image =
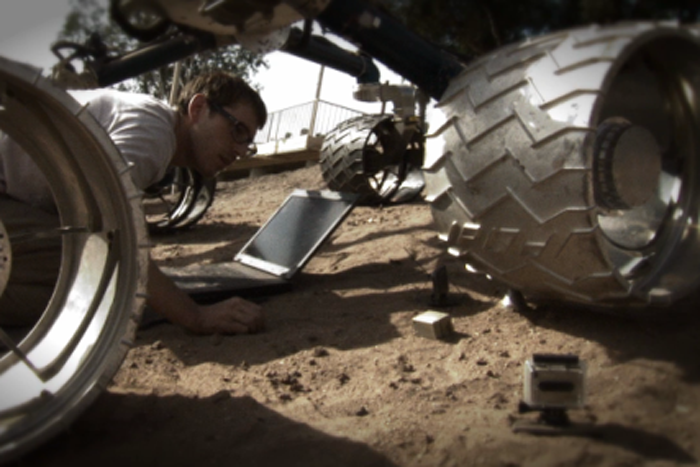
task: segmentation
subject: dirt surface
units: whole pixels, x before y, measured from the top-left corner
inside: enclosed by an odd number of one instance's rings
[[[64,433],[19,461],[22,466],[224,466],[409,466],[534,465],[617,466],[697,464],[700,455],[700,316],[692,299],[673,318],[633,319],[560,305],[517,310],[503,302],[505,289],[483,277],[466,273],[459,261],[446,256],[433,228],[429,206],[420,200],[410,204],[379,208],[357,207],[294,282],[293,291],[264,298],[268,330],[258,335],[196,337],[171,324],[162,324],[143,329],[110,388]],[[156,238],[155,257],[164,265],[180,267],[229,260],[293,188],[323,188],[318,166],[220,184],[213,206],[198,226],[178,234]],[[536,419],[537,414],[520,414],[523,364],[534,353],[576,354],[588,364],[587,407],[568,412],[574,423],[593,425],[593,434],[570,431],[547,437],[513,432],[514,422]],[[415,336],[411,318],[433,307],[431,272],[444,263],[449,274],[452,305],[438,309],[451,315],[456,334],[444,342]]]

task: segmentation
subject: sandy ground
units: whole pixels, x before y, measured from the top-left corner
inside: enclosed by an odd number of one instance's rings
[[[446,257],[433,229],[429,206],[420,200],[410,204],[380,208],[358,207],[295,280],[293,291],[264,298],[268,329],[260,335],[196,337],[168,323],[143,329],[111,386],[67,431],[19,461],[20,466],[225,466],[469,466],[473,465],[654,466],[697,464],[700,457],[700,317],[693,300],[675,307],[672,318],[666,310],[656,319],[634,319],[563,306],[515,310],[502,302],[505,289],[483,277],[467,274],[458,261]],[[219,185],[214,204],[203,220],[190,230],[156,239],[155,255],[162,264],[175,267],[228,260],[293,188],[323,188],[317,166]],[[520,414],[523,363],[535,353],[577,354],[588,365],[587,407],[568,413],[575,423],[594,425],[593,434],[567,432],[549,437],[513,432],[513,423],[536,418],[536,414]],[[432,284],[429,274],[441,263],[448,267],[452,305],[440,309],[451,314],[456,335],[445,342],[415,336],[411,318],[429,309]]]

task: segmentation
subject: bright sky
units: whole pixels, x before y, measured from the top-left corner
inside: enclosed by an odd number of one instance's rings
[[[56,58],[49,50],[50,44],[55,41],[69,8],[69,0],[3,0],[0,10],[0,55],[4,57],[47,69],[56,63]],[[262,70],[252,79],[262,87],[261,94],[271,112],[276,110],[307,102],[314,99],[319,75],[320,65],[280,52],[273,52],[267,58],[271,68]],[[351,96],[356,82],[354,78],[332,69],[324,70],[324,79],[321,91],[321,99],[367,112],[379,112],[380,104],[366,104],[355,101]],[[401,78],[378,63],[382,76],[382,82],[388,81],[395,85],[401,83]]]

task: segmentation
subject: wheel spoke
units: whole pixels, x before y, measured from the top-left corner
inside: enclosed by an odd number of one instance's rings
[[[61,348],[60,352],[49,362],[41,362],[41,375],[42,379],[52,376],[58,372],[80,342],[98,310],[105,302],[110,284],[117,269],[122,252],[118,246],[118,232],[112,236],[112,241],[106,247],[107,255],[103,266],[101,275],[95,284],[93,289],[89,291],[92,298],[82,314],[77,317],[69,316],[65,319],[59,317],[52,330],[52,334],[47,335],[46,341]],[[90,257],[93,250],[86,249],[86,257],[83,261],[90,261]],[[68,330],[68,336],[61,335]]]
[[[84,227],[79,227],[63,226],[55,229],[42,230],[38,231],[27,231],[12,233],[9,237],[10,242],[14,245],[36,241],[58,238],[66,235],[90,233],[91,229]]]
[[[13,354],[21,361],[40,379],[41,379],[40,371],[36,367],[29,359],[25,353],[20,349],[9,335],[0,327],[0,341],[7,349],[7,350]],[[4,357],[4,355],[0,356],[0,357]]]

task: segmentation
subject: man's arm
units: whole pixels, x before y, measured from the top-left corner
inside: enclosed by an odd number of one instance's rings
[[[147,304],[155,311],[174,323],[182,326],[198,334],[230,334],[253,333],[260,331],[264,328],[264,319],[262,308],[256,304],[237,297],[232,298],[212,305],[202,306],[197,304],[183,291],[176,286],[171,279],[164,274],[153,261],[149,259],[148,284],[148,296]]]

